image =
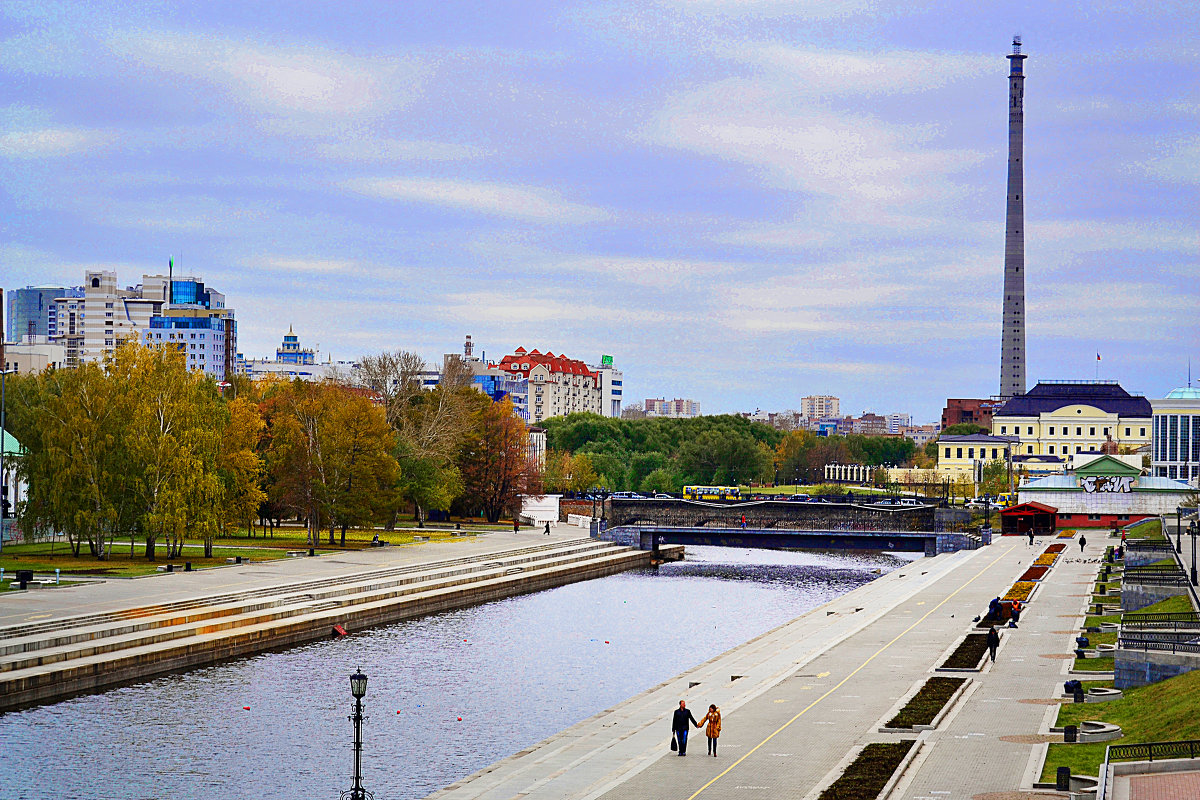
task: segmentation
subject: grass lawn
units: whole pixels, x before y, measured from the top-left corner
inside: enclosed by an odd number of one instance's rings
[[[1090,615],[1085,618],[1084,628],[1091,627],[1098,627],[1103,623],[1111,623],[1115,624],[1120,622],[1121,614],[1109,614],[1107,615]]]
[[[1042,781],[1053,781],[1057,766],[1069,766],[1073,774],[1097,775],[1108,745],[1183,740],[1200,738],[1200,671],[1195,671],[1162,682],[1125,691],[1123,699],[1100,704],[1066,704],[1060,707],[1058,725],[1076,724],[1084,720],[1100,720],[1120,725],[1125,735],[1115,741],[1089,744],[1051,744],[1042,775]]]
[[[1163,600],[1134,612],[1128,613],[1162,613],[1191,612],[1195,610],[1192,606],[1190,599],[1187,595],[1178,595]]]
[[[1102,633],[1081,633],[1080,635],[1086,636],[1089,640],[1090,645],[1093,647],[1098,644],[1115,644],[1118,636],[1117,632],[1104,632]]]
[[[94,559],[85,549],[76,558],[65,543],[36,543],[6,546],[0,560],[0,566],[7,570],[30,569],[38,573],[53,573],[56,568],[67,574],[126,577],[156,573],[158,565],[191,561],[195,569],[225,564],[227,558],[239,556],[256,562],[287,558],[286,549],[230,548],[215,547],[211,559],[201,558],[202,550],[185,548],[183,556],[171,559],[165,557],[165,548],[159,547],[156,562],[145,561],[141,547],[136,548],[134,557],[130,559],[128,547],[115,547],[111,558],[107,560]]]
[[[1151,540],[1166,540],[1162,527],[1161,520],[1156,519],[1137,526],[1129,531],[1128,538],[1139,538]]]
[[[1113,671],[1114,667],[1114,657],[1108,657],[1081,659],[1075,659],[1072,669],[1083,671],[1098,672]],[[1089,638],[1094,635],[1088,634]]]

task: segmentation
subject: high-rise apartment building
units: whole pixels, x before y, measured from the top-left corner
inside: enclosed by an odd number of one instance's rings
[[[840,401],[838,397],[832,396],[806,396],[801,399],[801,416],[811,420],[836,417],[840,417]]]
[[[894,434],[901,433],[903,429],[910,427],[912,423],[910,414],[898,413],[886,414],[887,428],[887,433]]]
[[[1007,56],[1010,62],[1009,87],[1009,140],[1003,288],[1003,309],[1000,381],[1000,397],[1005,399],[1024,394],[1026,389],[1026,359],[1024,269],[1023,129],[1023,62],[1026,56],[1020,53],[1021,43],[1020,37],[1014,37],[1011,54]]]

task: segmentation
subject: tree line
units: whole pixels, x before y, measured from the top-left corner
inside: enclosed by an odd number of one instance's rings
[[[544,421],[548,445],[543,481],[547,491],[582,491],[596,486],[616,491],[677,492],[686,484],[742,485],[752,483],[821,483],[826,463],[861,463],[875,466],[910,464],[916,452],[914,442],[904,438],[852,435],[823,437],[806,430],[782,432],[768,425],[731,415],[679,418],[612,419],[593,414],[579,413]]]
[[[317,545],[323,532],[344,545],[347,529],[381,525],[390,529],[410,509],[421,522],[432,509],[481,516],[492,522],[518,510],[521,494],[540,492],[540,471],[530,462],[526,427],[507,399],[497,402],[470,387],[471,373],[460,363],[448,363],[443,384],[432,391],[421,388],[419,374],[426,368],[418,356],[402,351],[364,358],[360,385],[238,378],[220,388],[210,376],[187,370],[184,352],[124,344],[104,363],[9,377],[9,430],[23,446],[17,472],[28,484],[27,498],[16,509],[18,522],[31,539],[50,532],[64,533],[77,556],[85,547],[94,557],[107,558],[117,542],[143,543],[145,556],[153,561],[161,544],[170,558],[180,555],[185,539],[202,539],[210,557],[214,539],[262,520],[299,519],[306,522],[310,546]]]

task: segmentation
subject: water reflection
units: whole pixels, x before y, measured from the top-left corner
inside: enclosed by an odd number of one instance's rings
[[[334,797],[349,784],[349,674],[360,665],[369,676],[363,783],[379,798],[419,798],[687,669],[905,563],[905,556],[882,554],[863,556],[689,547],[689,560],[406,622],[351,636],[257,656],[34,709],[0,715],[3,767],[0,796],[18,798],[50,796],[84,798]]]

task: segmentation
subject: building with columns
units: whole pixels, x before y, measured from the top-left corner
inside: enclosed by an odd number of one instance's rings
[[[1152,474],[1158,477],[1181,480],[1200,488],[1200,389],[1189,386],[1170,391],[1164,399],[1152,401]]]

